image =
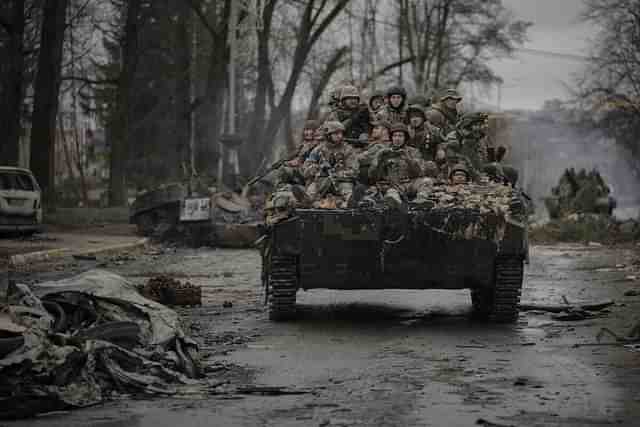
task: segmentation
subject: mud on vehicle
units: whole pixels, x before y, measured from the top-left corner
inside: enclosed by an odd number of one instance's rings
[[[268,227],[261,248],[263,269],[262,278],[265,289],[269,318],[276,321],[292,319],[296,312],[296,295],[298,291],[319,288],[344,290],[367,289],[470,289],[474,312],[477,317],[497,322],[513,322],[517,317],[523,279],[523,266],[528,253],[525,199],[520,190],[499,184],[470,185],[462,191],[444,186],[433,193],[433,204],[413,206],[406,212],[383,210],[298,209],[292,210],[287,218]],[[498,192],[499,196],[489,209],[484,203]]]

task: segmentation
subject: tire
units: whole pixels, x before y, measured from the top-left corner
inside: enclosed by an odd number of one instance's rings
[[[273,255],[270,259],[268,278],[268,292],[267,296],[268,314],[269,319],[273,321],[281,321],[290,320],[295,317],[296,307],[296,294],[298,287],[297,261],[295,256],[277,256]]]
[[[472,303],[476,317],[498,323],[508,323],[515,322],[518,317],[518,306],[520,302],[524,271],[524,260],[520,257],[499,257],[495,262],[494,282],[492,287],[488,288],[479,288],[471,290],[471,295]]]

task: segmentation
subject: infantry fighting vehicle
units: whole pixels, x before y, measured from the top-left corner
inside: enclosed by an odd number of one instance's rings
[[[523,265],[528,254],[525,199],[520,190],[502,184],[489,183],[457,186],[439,185],[432,192],[432,202],[411,207],[406,211],[391,211],[383,209],[293,209],[276,222],[269,225],[262,245],[263,281],[266,291],[269,317],[273,320],[285,320],[294,317],[297,291],[318,288],[349,290],[358,289],[470,289],[474,310],[477,315],[498,322],[511,322],[517,318],[523,277]]]

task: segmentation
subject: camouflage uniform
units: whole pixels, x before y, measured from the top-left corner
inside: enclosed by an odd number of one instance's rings
[[[427,111],[426,116],[428,122],[442,130],[444,134],[448,134],[455,129],[455,127],[458,121],[458,113],[456,109],[448,108],[445,104],[446,99],[452,99],[460,102],[462,98],[455,89],[448,89],[441,97],[439,102],[435,104]]]
[[[386,106],[384,102],[385,95],[382,91],[378,91],[373,93],[369,100],[369,114],[371,122],[379,121],[384,119]],[[377,99],[382,99],[382,104],[378,107],[374,109],[373,101]]]
[[[400,146],[385,147],[376,151],[373,161],[369,169],[369,174],[371,182],[375,183],[380,194],[384,197],[385,203],[392,207],[398,208],[403,205],[403,201],[416,194],[416,201],[421,202],[428,199],[433,182],[430,178],[424,178],[424,164],[418,151],[404,143]],[[393,135],[400,132],[404,134],[405,142],[409,138],[407,127],[402,124],[394,124],[391,130],[392,140]]]
[[[310,153],[303,166],[304,177],[308,184],[306,192],[315,207],[334,207],[343,208],[349,205],[353,191],[354,182],[357,175],[357,158],[352,147],[343,142],[337,143],[331,140],[331,134],[338,132],[344,133],[344,126],[338,122],[331,121],[326,123],[327,141],[320,144]],[[323,199],[329,195],[336,196],[335,206],[323,205]]]
[[[301,169],[304,162],[310,153],[318,144],[318,142],[313,135],[309,139],[306,134],[306,131],[311,131],[315,132],[319,126],[319,122],[312,120],[308,120],[303,127],[303,141],[298,145],[295,153],[289,161],[282,165],[278,172],[278,183],[299,184],[304,184],[304,181]]]
[[[407,111],[409,116],[409,128],[410,140],[408,141],[408,145],[419,150],[422,156],[425,161],[435,161],[436,153],[439,146],[442,143],[443,139],[439,129],[426,121],[426,115],[424,109],[419,105],[413,104],[408,107]],[[412,116],[419,113],[422,117],[422,122],[417,128],[413,126]]]
[[[330,113],[326,119],[327,122],[332,121],[340,122],[345,128],[345,137],[352,140],[357,140],[363,134],[368,134],[369,130],[369,112],[368,107],[360,104],[360,96],[358,90],[353,86],[344,86],[340,96],[340,106]],[[344,101],[349,98],[357,98],[359,105],[352,109],[348,109]]]
[[[400,87],[393,87],[388,90],[386,94],[389,99],[385,109],[384,116],[385,120],[392,124],[398,123],[407,124],[408,122],[408,118],[406,108],[406,92],[404,88]],[[391,103],[390,99],[392,95],[400,95],[402,98],[402,102],[398,107],[394,107]]]

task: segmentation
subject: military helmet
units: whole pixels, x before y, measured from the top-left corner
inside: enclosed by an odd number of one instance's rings
[[[404,98],[406,99],[407,95],[407,94],[406,90],[402,87],[398,86],[392,86],[387,90],[386,95],[389,97],[393,95],[400,95]]]
[[[359,91],[355,86],[351,85],[347,85],[343,87],[342,88],[340,95],[340,101],[342,101],[348,98],[356,98],[360,99],[360,95]]]
[[[462,172],[466,174],[467,178],[470,178],[470,174],[469,170],[465,164],[463,163],[456,163],[451,169],[449,174],[449,178],[453,177],[453,175],[457,172]]]
[[[426,114],[425,110],[423,106],[419,104],[410,104],[408,108],[407,107],[407,112],[409,115],[413,112],[416,112],[421,114],[424,120],[425,119],[426,121]]]
[[[377,98],[383,98],[384,100],[385,94],[381,91],[376,91],[370,96],[368,104],[369,104],[369,107],[372,107],[372,101]]]
[[[344,126],[341,122],[337,121],[329,121],[325,123],[324,127],[326,135],[330,135],[336,132],[340,131],[344,132],[345,131],[345,127]]]
[[[440,95],[440,101],[444,102],[447,99],[453,99],[459,102],[462,100],[462,97],[456,89],[451,88],[446,90]]]
[[[378,126],[386,128],[389,131],[392,126],[392,124],[388,121],[383,119],[379,119],[371,122],[371,127],[378,127]]]
[[[405,142],[409,142],[408,141],[410,137],[408,129],[406,125],[402,123],[395,123],[390,127],[389,132],[390,136],[397,132],[403,132],[405,135]]]
[[[315,130],[319,128],[320,123],[316,120],[307,120],[304,125],[303,130],[305,130],[310,129],[315,131]]]
[[[430,103],[426,96],[421,95],[417,95],[408,99],[408,103],[410,106],[413,105],[419,105],[423,107],[427,107]]]

